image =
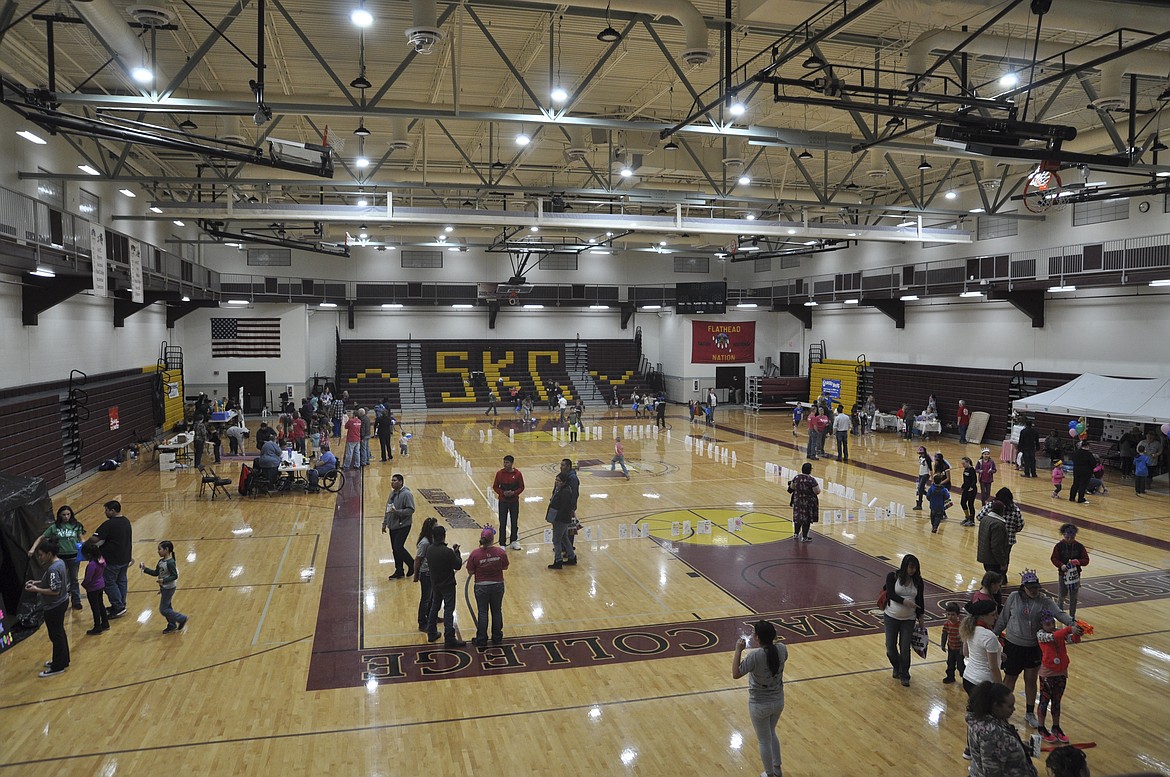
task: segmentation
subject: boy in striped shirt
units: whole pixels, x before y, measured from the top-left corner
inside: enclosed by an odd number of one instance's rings
[[[943,625],[940,645],[947,653],[946,676],[943,680],[944,684],[952,684],[956,682],[955,674],[956,670],[961,678],[965,670],[965,663],[962,651],[962,640],[959,634],[961,608],[958,602],[950,602],[946,605],[947,619]]]

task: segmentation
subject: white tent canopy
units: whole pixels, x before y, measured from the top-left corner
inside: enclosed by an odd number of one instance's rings
[[[1039,413],[1131,421],[1139,423],[1163,423],[1170,420],[1170,377],[1147,379],[1129,379],[1113,378],[1092,374],[1085,374],[1060,387],[1013,402],[1013,410],[1023,413]]]

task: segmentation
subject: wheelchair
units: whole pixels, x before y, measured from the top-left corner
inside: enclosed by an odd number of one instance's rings
[[[343,488],[345,481],[344,472],[339,468],[320,476],[318,483],[319,487],[327,491],[334,493],[338,492]]]

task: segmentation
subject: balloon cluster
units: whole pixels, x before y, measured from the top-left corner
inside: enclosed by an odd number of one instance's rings
[[[1087,438],[1087,429],[1084,416],[1082,418],[1074,420],[1070,420],[1068,425],[1069,435],[1071,438],[1083,440]]]
[[[1170,423],[1164,423],[1160,428],[1163,434],[1170,437]]]

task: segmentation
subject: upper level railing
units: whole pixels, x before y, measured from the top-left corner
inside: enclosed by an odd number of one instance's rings
[[[0,269],[29,273],[39,267],[57,272],[91,273],[90,229],[93,222],[82,216],[58,209],[47,203],[0,186],[0,239],[20,243],[22,250],[0,251]],[[218,294],[220,281],[218,273],[164,249],[139,240],[143,247],[142,256],[144,281],[148,290],[180,289],[212,295]],[[106,235],[107,257],[113,276],[129,277],[128,241],[138,239],[102,226]]]

